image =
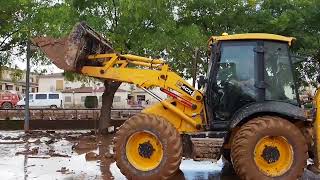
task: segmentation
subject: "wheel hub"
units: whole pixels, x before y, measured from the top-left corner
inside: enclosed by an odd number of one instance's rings
[[[270,177],[278,177],[286,173],[291,167],[293,163],[294,155],[293,149],[291,145],[284,136],[265,136],[258,141],[254,149],[254,160],[257,167],[262,173]]]
[[[127,141],[126,148],[126,156],[131,165],[135,167],[137,169],[141,171],[149,171],[156,168],[161,163],[163,156],[164,153],[161,141],[159,139],[154,133],[144,130],[146,131],[139,131],[131,135]]]
[[[139,144],[138,151],[140,156],[146,158],[150,159],[150,158],[155,150],[150,142],[151,141],[146,141],[148,142],[145,142],[141,144]]]
[[[268,164],[274,163],[279,160],[280,154],[280,153],[277,147],[273,146],[268,146],[266,145],[261,155],[264,160],[267,161]]]

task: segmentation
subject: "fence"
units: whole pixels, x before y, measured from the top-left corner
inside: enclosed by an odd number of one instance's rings
[[[100,114],[100,109],[30,109],[30,119],[33,120],[96,120],[99,118]],[[0,109],[0,120],[24,120],[24,116],[25,110],[23,109]],[[126,119],[140,112],[142,110],[140,109],[112,109],[111,114],[112,119],[117,120],[115,119],[123,120],[121,119]]]

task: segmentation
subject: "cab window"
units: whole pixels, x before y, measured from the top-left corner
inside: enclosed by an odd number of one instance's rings
[[[265,51],[264,55],[265,61],[265,70],[266,94],[266,100],[272,100],[285,101],[290,102],[297,103],[295,91],[294,77],[292,72],[287,43],[283,43],[267,41],[264,44]]]

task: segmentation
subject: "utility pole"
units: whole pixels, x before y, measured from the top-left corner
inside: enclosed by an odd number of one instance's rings
[[[30,41],[29,39],[27,43],[26,56],[26,83],[25,100],[25,115],[24,128],[25,132],[29,131],[29,123],[30,119],[29,106],[29,97],[30,79],[30,64],[31,52],[30,45]]]
[[[193,86],[194,88],[196,83],[197,69],[197,65],[199,50],[199,48],[195,48],[195,52],[194,57],[192,64],[192,72]]]

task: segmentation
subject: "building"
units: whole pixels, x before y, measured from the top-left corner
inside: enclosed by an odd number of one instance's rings
[[[74,82],[66,80],[63,74],[64,73],[54,73],[52,74],[40,75],[39,78],[39,92],[56,92],[54,91],[60,92],[67,89],[79,88],[85,86],[83,82],[78,81],[74,81]]]
[[[24,94],[26,89],[26,75],[25,71],[18,69],[11,68],[7,67],[1,67],[0,86],[0,91],[16,91],[16,92]],[[30,73],[30,92],[38,92],[39,83],[39,75],[35,73]]]
[[[142,90],[138,89],[130,90],[130,91],[124,88],[129,85],[128,84],[124,84],[118,89],[114,96],[113,103],[113,108],[123,108],[127,109],[132,108],[144,108],[157,102],[159,102],[157,100]],[[98,107],[101,107],[102,103],[102,95],[104,91],[104,87],[100,87],[95,89],[91,87],[79,87],[81,88],[67,89],[62,91],[64,98],[64,107],[67,108],[84,108],[84,104],[86,96],[97,96],[98,100]],[[156,93],[154,89],[153,91]]]
[[[62,92],[64,97],[64,108],[83,108],[84,106],[85,97],[94,95],[98,97],[99,101],[99,106],[101,106],[102,99],[102,95],[104,91],[103,83],[98,80],[84,83],[85,82],[77,81],[72,82],[65,79],[62,73],[56,73],[52,74],[44,75],[39,76],[39,92]],[[139,108],[146,107],[158,101],[143,90],[138,88],[133,85],[125,83],[122,83],[117,92],[115,93],[113,105],[114,108]],[[168,97],[159,90],[159,87],[151,90],[158,95],[163,98]]]
[[[149,94],[143,90],[134,86],[135,85],[127,84],[130,87],[128,91],[129,91],[128,96],[128,105],[133,108],[136,107],[147,107],[153,104],[158,102],[158,100],[157,100]],[[167,95],[160,91],[160,88],[154,88],[150,90],[164,100],[166,97],[167,99]]]
[[[81,88],[67,89],[62,91],[64,98],[64,107],[67,108],[84,108],[84,104],[86,96],[97,96],[98,100],[98,106],[101,107],[102,103],[102,95],[104,91],[104,87],[100,87],[95,89],[91,87],[79,87]],[[128,102],[127,104],[128,91],[122,89],[118,89],[118,90],[115,94],[113,102],[113,108],[128,108],[127,106]]]

